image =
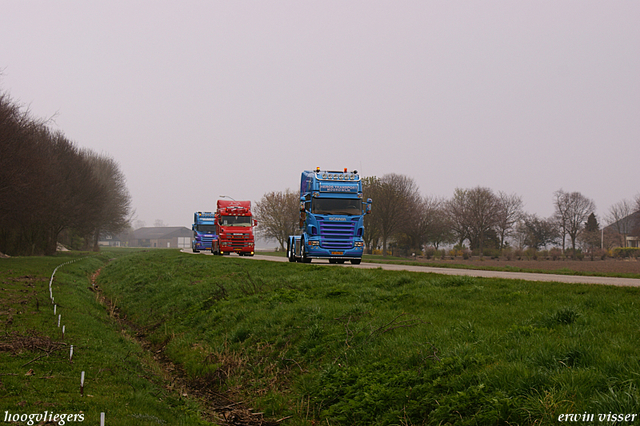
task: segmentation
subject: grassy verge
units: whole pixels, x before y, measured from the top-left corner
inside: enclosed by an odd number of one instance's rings
[[[121,251],[99,254],[67,252],[50,257],[39,257],[0,259],[0,285],[2,292],[0,303],[0,420],[32,414],[72,415],[63,420],[67,424],[99,424],[101,411],[106,414],[106,425],[193,425],[210,424],[201,420],[199,405],[166,389],[167,384],[149,356],[109,317],[105,308],[96,299],[96,295],[90,288],[90,276],[113,257],[131,255],[134,251]],[[56,273],[52,286],[56,304],[56,314],[49,298],[49,279],[56,266],[70,261],[74,262],[61,266]],[[19,421],[11,424],[46,424],[34,416],[32,421]],[[84,370],[85,380],[81,395],[81,375]],[[58,328],[58,314],[62,323]],[[72,344],[74,357],[70,358]]]
[[[420,261],[413,260],[401,257],[374,255],[364,255],[362,261],[370,263],[393,264],[441,268],[500,271],[509,272],[538,273],[565,275],[588,276],[618,277],[625,278],[640,278],[640,273],[609,272],[587,271],[577,271],[570,268],[547,270],[542,266],[539,268],[526,268],[516,267],[509,265],[509,261],[505,261],[505,266],[482,265],[482,260],[478,260],[471,264],[467,263],[451,263]],[[285,257],[285,252],[259,252],[260,255],[267,255],[281,257]]]
[[[561,414],[640,413],[640,379],[638,289],[494,279],[298,264],[276,263],[236,258],[190,255],[171,250],[158,250],[121,257],[105,268],[97,283],[155,349],[179,365],[191,379],[249,402],[271,419],[284,419],[291,425],[375,425],[504,424],[535,425],[556,424]]]

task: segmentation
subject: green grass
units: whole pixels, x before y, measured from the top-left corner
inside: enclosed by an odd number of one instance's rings
[[[513,424],[556,424],[558,415],[566,413],[640,413],[640,368],[638,299],[640,289],[536,282],[332,267],[328,265],[277,263],[235,258],[191,255],[172,250],[158,250],[122,256],[105,268],[98,281],[107,296],[113,299],[122,314],[139,326],[151,344],[181,366],[192,379],[202,380],[251,404],[272,420],[291,416],[286,425],[328,424],[332,425]]]
[[[96,294],[89,289],[91,274],[109,262],[110,258],[133,253],[125,250],[100,254],[68,252],[49,257],[40,257],[0,259],[0,286],[3,290],[0,306],[0,398],[2,411],[0,418],[4,419],[5,411],[14,414],[54,413],[83,415],[84,424],[99,424],[100,413],[105,412],[108,425],[191,425],[210,424],[201,420],[197,403],[166,390],[167,383],[155,372],[151,357],[110,319],[105,308],[96,299]],[[49,298],[49,279],[56,266],[72,260],[76,262],[59,267],[53,283],[53,294],[57,304],[56,313],[61,315],[61,328],[57,327],[57,319]],[[81,371],[85,372],[84,397],[80,391]],[[74,347],[73,360],[69,361],[70,345]],[[61,332],[62,324],[65,328],[64,339]]]

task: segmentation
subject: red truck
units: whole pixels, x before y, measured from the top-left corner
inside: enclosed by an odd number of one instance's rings
[[[213,242],[211,249],[213,254],[222,255],[234,252],[242,256],[253,256],[255,242],[253,232],[253,227],[257,226],[257,221],[253,220],[250,201],[240,201],[218,200],[215,215],[215,222],[218,238],[217,243]]]

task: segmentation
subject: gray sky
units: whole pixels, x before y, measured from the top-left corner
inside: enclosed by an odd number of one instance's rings
[[[53,125],[79,146],[115,157],[127,178],[137,217],[151,227],[157,218],[169,225],[191,225],[194,211],[213,210],[219,194],[257,202],[265,192],[297,189],[302,169],[356,169],[366,176],[399,173],[414,178],[423,195],[450,197],[455,188],[487,187],[521,195],[526,211],[546,217],[553,213],[552,195],[555,190],[578,191],[594,200],[601,216],[611,204],[639,194],[640,119],[640,1],[295,1],[114,1],[0,0],[0,89],[30,109],[34,118],[56,117]]]

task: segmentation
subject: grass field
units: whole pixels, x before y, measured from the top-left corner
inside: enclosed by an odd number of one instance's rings
[[[22,376],[28,368],[47,373],[53,365],[40,366],[44,359],[19,367],[39,355],[38,350],[14,354],[2,351],[0,361],[17,376],[1,376],[0,393],[10,409],[26,412],[45,403],[94,414],[106,410],[113,418],[148,419],[150,424],[198,424],[221,401],[210,397],[222,394],[231,401],[242,401],[269,424],[325,425],[555,425],[562,414],[595,414],[591,424],[598,424],[598,414],[640,414],[639,289],[494,279],[258,261],[227,257],[189,255],[171,249],[142,252],[113,252],[69,265],[71,275],[58,277],[68,283],[68,298],[78,298],[76,310],[86,316],[72,328],[93,329],[82,341],[94,363],[93,379],[90,402],[77,396],[79,360],[70,366],[61,359],[56,360],[65,373],[60,385],[42,378],[50,387],[34,390],[35,378]],[[27,320],[14,313],[11,325],[4,316],[5,335],[42,328],[45,335],[56,336],[51,314],[40,313],[28,326],[16,326]],[[10,283],[16,297],[12,305],[20,304],[18,275],[47,276],[56,262],[29,273],[25,270],[12,267],[13,272],[0,274],[0,280]],[[90,274],[109,259],[116,258],[103,268],[95,283],[110,302],[106,307],[96,302],[95,294],[86,288]],[[172,377],[183,376],[179,393],[168,390]],[[121,407],[128,398],[135,398],[134,409]],[[34,281],[38,293],[47,284]],[[109,311],[121,319],[118,323],[108,317]],[[100,383],[114,381],[102,390]]]
[[[99,424],[101,412],[105,412],[107,425],[199,425],[210,424],[201,420],[199,404],[168,389],[170,383],[158,369],[153,360],[109,315],[104,306],[99,303],[95,292],[90,290],[92,274],[114,257],[133,253],[121,251],[106,255],[66,252],[50,257],[0,259],[0,285],[2,293],[0,300],[0,418],[1,424],[42,425],[57,414],[65,416],[62,423],[59,416],[55,424]],[[49,280],[56,266],[69,262],[58,269],[52,284],[56,313],[49,297]],[[34,415],[30,420],[11,422],[6,420],[15,417]],[[85,382],[81,393],[81,374],[85,371]],[[65,327],[64,338],[61,327]]]

